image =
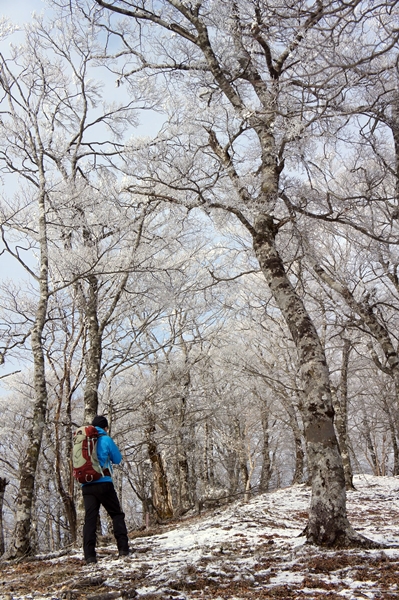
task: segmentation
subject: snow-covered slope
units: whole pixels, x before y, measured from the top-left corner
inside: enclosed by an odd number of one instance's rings
[[[117,558],[115,545],[99,547],[97,565],[86,566],[80,552],[53,559],[44,558],[18,564],[1,564],[0,598],[5,600],[36,599],[105,600],[113,598],[125,598],[190,600],[196,598],[220,600],[263,599],[275,598],[292,599],[308,598],[345,599],[363,598],[380,599],[399,599],[399,479],[355,476],[356,491],[348,493],[348,515],[355,529],[370,538],[385,545],[382,550],[322,550],[306,545],[302,535],[311,491],[303,484],[253,498],[249,503],[238,502],[202,517],[187,518],[177,525],[161,528],[156,532],[145,532],[131,539],[132,556],[123,560]]]

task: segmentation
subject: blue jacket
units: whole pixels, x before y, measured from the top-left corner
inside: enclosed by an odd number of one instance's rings
[[[122,456],[118,447],[109,435],[101,427],[95,427],[100,434],[97,443],[97,454],[100,465],[103,469],[108,468],[112,474],[112,464],[119,464],[122,460]],[[112,482],[112,477],[106,475],[93,482],[82,484],[85,485],[93,485],[97,483],[108,482]]]

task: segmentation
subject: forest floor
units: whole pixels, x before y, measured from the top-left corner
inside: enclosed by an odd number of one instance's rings
[[[208,512],[200,517],[188,517],[178,523],[148,531],[130,533],[131,557],[118,559],[115,545],[104,543],[98,548],[98,564],[86,566],[81,552],[75,551],[57,558],[41,557],[18,563],[7,562],[0,565],[0,600],[108,600],[122,598],[136,598],[140,600],[170,600],[319,599],[399,599],[399,478],[374,476],[355,476],[356,491],[348,492],[348,513],[352,524],[358,532],[384,545],[382,550],[326,550],[307,545],[301,534],[305,526],[310,496],[310,489],[302,484],[255,497],[247,503],[240,502]]]

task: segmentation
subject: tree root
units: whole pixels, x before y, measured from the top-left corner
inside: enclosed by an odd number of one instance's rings
[[[395,547],[372,540],[358,533],[350,525],[343,531],[337,531],[334,540],[326,542],[319,541],[309,534],[308,524],[300,535],[302,536],[306,536],[306,543],[310,545],[314,545],[319,547],[335,549],[381,549]]]

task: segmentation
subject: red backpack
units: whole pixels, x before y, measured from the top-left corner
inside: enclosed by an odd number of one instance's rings
[[[104,473],[99,463],[97,455],[97,442],[100,435],[95,426],[83,426],[76,430],[74,434],[73,441],[72,464],[73,462],[73,476],[81,484],[93,482],[104,476]]]

